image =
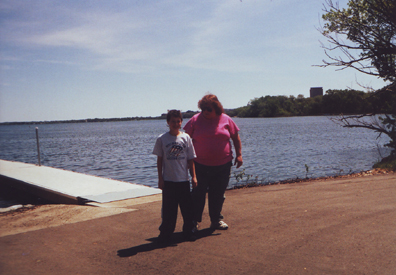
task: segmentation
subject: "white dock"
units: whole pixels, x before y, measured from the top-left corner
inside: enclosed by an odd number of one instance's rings
[[[136,184],[110,179],[49,167],[10,161],[0,160],[0,178],[1,182],[5,182],[11,186],[22,189],[49,200],[61,203],[76,203],[81,204],[91,201],[103,203],[128,199],[157,194],[161,193],[162,190],[142,185]]]

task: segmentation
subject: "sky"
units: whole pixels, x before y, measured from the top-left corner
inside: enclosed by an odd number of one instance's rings
[[[206,93],[216,94],[225,108],[235,108],[247,105],[252,99],[267,95],[304,96],[309,98],[310,87],[323,87],[324,91],[331,89],[362,89],[359,84],[381,89],[386,83],[375,77],[362,74],[352,69],[339,71],[334,67],[323,68],[318,67],[326,57],[321,44],[329,45],[318,29],[323,24],[322,17],[324,0],[154,0],[0,0],[0,122],[68,120],[78,119],[158,116],[170,109],[198,111],[197,103]],[[339,0],[340,7],[346,7],[347,0]]]

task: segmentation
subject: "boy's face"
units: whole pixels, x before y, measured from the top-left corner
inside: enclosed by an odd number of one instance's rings
[[[169,121],[168,120],[168,124],[170,128],[170,130],[176,131],[180,129],[182,124],[182,122],[181,118],[177,117],[171,117]]]

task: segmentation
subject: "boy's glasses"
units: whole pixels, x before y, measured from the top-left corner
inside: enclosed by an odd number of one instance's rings
[[[200,109],[204,112],[205,111],[211,112],[214,110],[210,107],[203,107]]]

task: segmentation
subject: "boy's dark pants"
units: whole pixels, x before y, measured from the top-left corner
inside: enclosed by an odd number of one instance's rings
[[[206,197],[206,193],[208,193],[208,198],[209,214],[211,222],[215,223],[221,220],[221,213],[224,201],[224,194],[229,182],[230,173],[232,164],[232,162],[227,163],[223,165],[217,166],[208,166],[200,164],[195,161],[195,167],[198,184],[198,186],[194,189],[192,194],[194,203],[194,220],[198,222],[202,222],[202,214],[204,209]]]
[[[191,234],[194,227],[193,220],[193,203],[190,190],[190,181],[178,182],[164,181],[164,187],[162,191],[162,223],[159,229],[161,233],[160,234],[164,236],[170,236],[174,232],[176,224],[177,218],[178,208],[179,204],[184,222],[183,227],[183,233],[187,235]]]

